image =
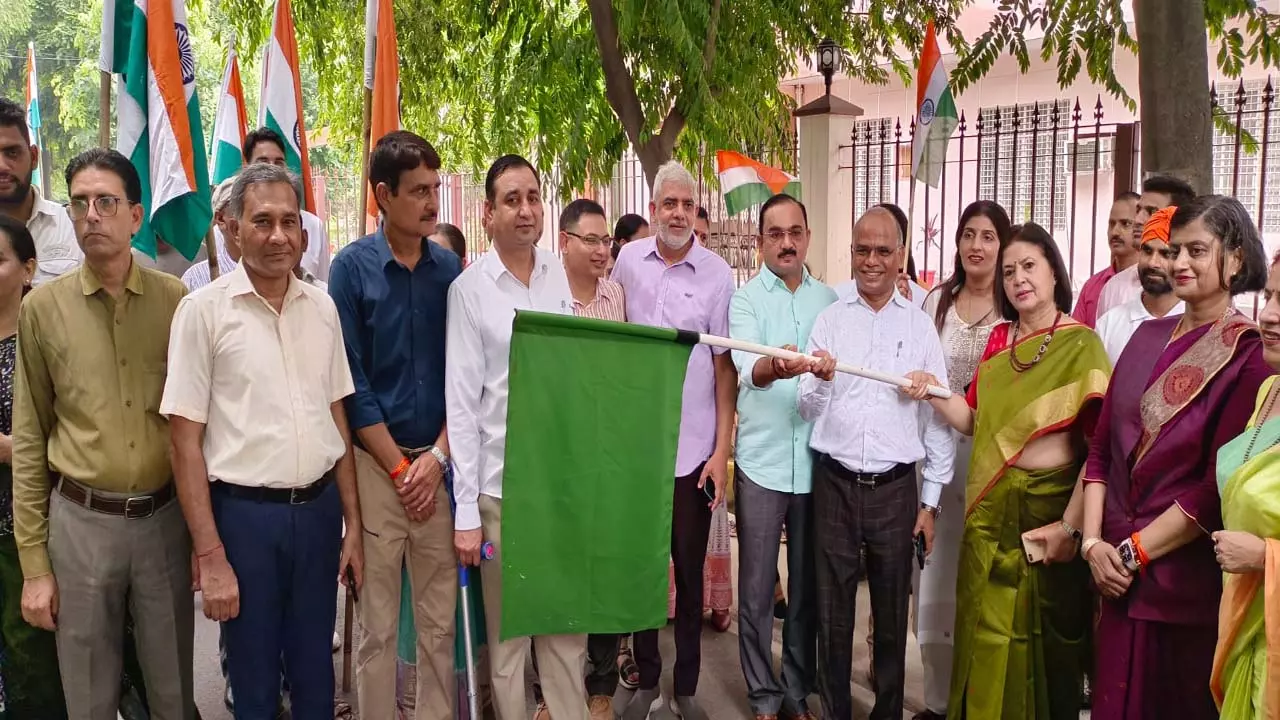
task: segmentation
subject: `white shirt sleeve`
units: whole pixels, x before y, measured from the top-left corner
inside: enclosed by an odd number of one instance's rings
[[[942,488],[952,481],[955,459],[955,436],[946,421],[925,401],[921,405],[924,427],[922,436],[925,452],[925,458],[922,471],[923,479],[920,502],[933,507],[939,507]],[[944,388],[948,385],[944,352],[939,337],[933,332],[924,332],[925,353],[924,360],[926,371],[935,376]]]
[[[352,376],[343,338],[340,320],[334,302],[324,295],[322,301],[326,307],[328,318],[328,325],[333,334],[329,378],[330,382],[329,395],[330,403],[336,402],[354,394],[355,390]]]
[[[479,529],[481,525],[478,503],[480,479],[479,475],[481,439],[479,425],[485,366],[480,326],[471,313],[472,309],[461,284],[455,280],[448,292],[445,386],[447,430],[454,468],[455,529],[461,531]]]
[[[197,423],[208,423],[213,356],[212,331],[200,307],[190,295],[180,301],[172,321],[168,354],[168,370],[159,413],[167,418],[175,415]]]

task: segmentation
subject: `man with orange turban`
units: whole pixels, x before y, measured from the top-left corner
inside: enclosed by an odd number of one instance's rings
[[[1138,298],[1111,309],[1099,318],[1096,329],[1114,366],[1135,331],[1145,321],[1170,315],[1180,315],[1183,311],[1183,303],[1174,295],[1170,275],[1170,262],[1167,256],[1170,231],[1170,221],[1177,207],[1169,206],[1154,213],[1147,222],[1142,233],[1137,270],[1142,290]]]

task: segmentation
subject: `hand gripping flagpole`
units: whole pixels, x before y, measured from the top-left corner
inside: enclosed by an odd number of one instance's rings
[[[679,340],[691,344],[701,344],[774,357],[784,360],[805,359],[818,362],[822,359],[810,355],[735,339],[687,331],[679,331]],[[903,388],[909,387],[912,383],[907,378],[888,374],[865,368],[837,362],[836,371],[869,379]],[[947,388],[931,385],[927,387],[929,395],[942,399],[949,399],[953,393]]]

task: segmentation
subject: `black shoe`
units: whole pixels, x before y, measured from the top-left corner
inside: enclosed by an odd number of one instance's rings
[[[925,710],[912,716],[912,720],[946,720],[947,715],[933,712],[929,710]]]

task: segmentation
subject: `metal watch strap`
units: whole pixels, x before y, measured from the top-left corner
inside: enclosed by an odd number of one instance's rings
[[[931,516],[935,519],[939,516],[941,512],[941,508],[938,506],[933,506],[922,502],[920,505],[920,509],[929,512]]]
[[[1062,528],[1074,541],[1079,542],[1082,537],[1082,531],[1073,526],[1064,519],[1060,523]]]
[[[448,456],[438,447],[433,445],[426,450],[430,454],[437,460],[442,468],[448,468]]]

